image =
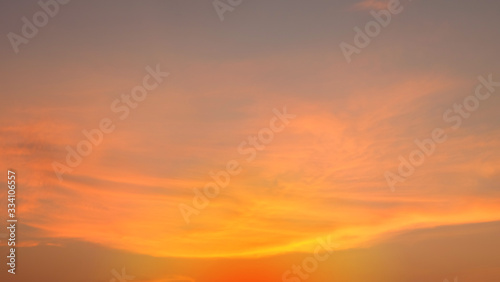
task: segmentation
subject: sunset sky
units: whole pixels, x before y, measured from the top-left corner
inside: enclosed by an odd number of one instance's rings
[[[33,15],[42,10],[37,1],[3,1],[1,10],[0,73],[1,86],[0,131],[2,182],[0,247],[2,255],[0,281],[24,281],[121,282],[115,274],[124,271],[137,282],[440,282],[458,277],[460,282],[500,282],[500,1],[400,0],[400,13],[392,14],[389,24],[347,60],[341,47],[342,42],[355,46],[356,26],[363,30],[376,14],[385,12],[392,3],[383,0],[243,1],[221,15],[212,1],[152,0],[71,1],[62,5],[36,34],[15,48],[8,33],[23,34],[23,17],[33,22]],[[16,170],[18,225],[16,275],[7,273],[7,169]],[[239,170],[215,197],[203,197],[209,204],[186,217],[185,206],[192,207],[208,183],[215,183],[212,174],[227,170],[228,163],[237,163]],[[432,139],[436,129],[446,140],[437,143],[408,177],[398,177],[402,159],[409,160],[421,141]],[[303,278],[293,272],[293,265],[301,266],[327,240],[333,249],[321,252],[328,257]],[[73,166],[68,164],[68,149],[77,151],[80,143],[92,144],[91,151]],[[141,101],[126,102],[123,97],[145,85],[153,85]],[[83,134],[103,127],[114,128],[94,144]],[[271,132],[273,138],[252,148],[251,138]],[[389,185],[387,173],[405,180]],[[63,174],[54,170],[59,164],[69,168]],[[477,101],[473,111],[467,101]],[[468,98],[481,93],[485,99]]]

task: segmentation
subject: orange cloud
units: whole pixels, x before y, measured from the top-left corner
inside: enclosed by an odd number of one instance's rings
[[[387,9],[388,3],[390,1],[382,0],[364,0],[354,5],[355,8],[361,10],[382,10]]]

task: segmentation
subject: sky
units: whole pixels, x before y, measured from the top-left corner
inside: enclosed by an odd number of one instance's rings
[[[492,0],[384,1],[380,0],[302,1],[194,1],[166,0],[55,1],[44,0],[52,14],[35,32],[24,26],[45,11],[36,0],[1,3],[0,78],[2,87],[0,109],[0,165],[3,172],[16,171],[17,259],[16,275],[7,272],[7,231],[0,232],[1,255],[0,281],[70,281],[201,282],[250,281],[371,282],[472,281],[498,281],[500,277],[500,118],[499,2]],[[0,198],[0,221],[7,227],[7,188]],[[385,26],[375,23],[375,15],[387,17]],[[369,24],[379,28],[374,36],[366,35]],[[7,187],[7,176],[0,180]]]

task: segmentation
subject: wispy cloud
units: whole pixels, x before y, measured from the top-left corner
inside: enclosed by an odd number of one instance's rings
[[[382,10],[387,9],[387,8],[389,1],[387,0],[364,0],[358,3],[353,6],[355,9],[362,10]]]

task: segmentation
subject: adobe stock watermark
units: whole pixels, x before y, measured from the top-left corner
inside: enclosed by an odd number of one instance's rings
[[[404,181],[415,173],[416,168],[424,164],[427,158],[435,153],[437,144],[442,144],[449,138],[442,128],[435,128],[431,133],[430,137],[423,140],[415,139],[414,142],[416,149],[410,152],[407,159],[401,155],[398,158],[400,163],[398,167],[397,174],[390,171],[385,171],[384,176],[388,185],[393,193],[395,190],[395,185]],[[468,96],[460,103],[456,103],[445,111],[442,116],[444,122],[451,124],[450,128],[457,131],[462,125],[464,119],[470,118],[472,113],[476,111],[479,107],[481,102],[490,98],[495,91],[495,87],[500,87],[500,82],[494,82],[490,73],[487,79],[482,76],[478,77],[479,82],[475,88],[474,94]]]
[[[224,13],[228,12],[232,12],[236,9],[235,8],[242,4],[243,0],[214,0],[212,4],[221,22],[225,21],[224,20]]]
[[[105,135],[113,132],[116,128],[115,122],[110,117],[105,117],[100,120],[98,127],[90,130],[83,129],[81,134],[85,137],[77,143],[74,147],[66,146],[67,153],[64,164],[54,161],[52,164],[53,169],[59,181],[63,180],[62,176],[66,173],[72,172],[74,168],[81,164],[84,158],[92,153],[93,149],[102,143]],[[129,116],[132,109],[136,109],[140,102],[144,101],[150,93],[158,87],[170,73],[160,71],[160,66],[158,63],[155,68],[148,66],[145,69],[147,73],[142,80],[142,84],[133,87],[130,94],[121,94],[121,97],[116,99],[110,104],[110,108],[113,113],[119,114],[118,119],[123,121]]]
[[[205,209],[210,203],[210,199],[214,199],[220,194],[221,190],[225,188],[230,184],[231,178],[241,173],[242,169],[240,162],[236,160],[228,160],[224,169],[217,172],[210,171],[209,174],[213,181],[206,183],[201,191],[196,188],[193,189],[194,195],[192,201],[192,205],[181,203],[179,205],[179,209],[186,223],[189,224],[191,215],[199,215],[201,210]],[[268,127],[261,128],[256,135],[247,136],[247,140],[241,142],[237,148],[239,155],[248,155],[245,159],[247,163],[251,162],[257,157],[257,152],[265,149],[267,145],[271,143],[274,139],[275,134],[283,131],[290,122],[290,120],[296,118],[296,115],[287,113],[286,105],[281,112],[277,108],[273,109],[274,116],[270,119]]]
[[[370,45],[372,39],[378,36],[383,28],[385,28],[390,24],[392,19],[392,15],[396,15],[402,12],[403,8],[399,0],[389,0],[387,7],[387,9],[379,10],[380,11],[371,10],[370,13],[374,19],[366,23],[363,30],[357,26],[353,28],[355,33],[353,41],[354,46],[350,44],[345,42],[341,42],[339,46],[347,62],[350,63],[354,54],[360,54],[362,49]]]
[[[128,275],[127,276],[125,267],[123,267],[120,274],[116,269],[111,270],[111,274],[115,277],[111,279],[110,278],[110,282],[122,282],[131,281],[136,277],[134,276]]]
[[[293,265],[290,269],[285,271],[282,275],[282,282],[300,282],[309,279],[310,275],[316,271],[319,267],[319,263],[328,260],[333,252],[334,248],[338,247],[331,242],[331,234],[326,239],[320,238],[317,239],[318,244],[314,250],[313,255],[306,257],[302,261],[299,265]]]
[[[31,20],[26,17],[22,17],[21,20],[23,24],[20,35],[13,32],[8,32],[7,37],[15,53],[18,54],[19,52],[19,46],[22,44],[26,44],[38,34],[40,28],[45,27],[48,23],[50,18],[53,18],[59,13],[61,5],[69,4],[70,0],[41,0],[37,2],[41,9],[32,15]]]

